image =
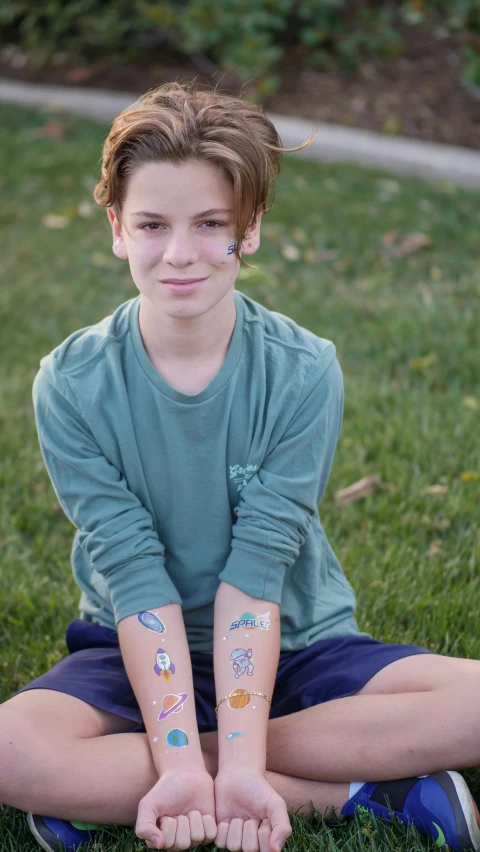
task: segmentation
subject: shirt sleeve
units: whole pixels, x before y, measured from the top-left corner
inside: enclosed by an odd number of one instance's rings
[[[234,511],[237,519],[234,525],[231,551],[220,579],[240,589],[251,596],[280,604],[285,570],[293,565],[306,538],[311,524],[326,487],[342,422],[343,410],[343,380],[340,366],[335,356],[335,348],[332,343],[316,360],[307,373],[294,414],[281,439],[266,457],[260,468],[242,489],[240,501]]]
[[[129,490],[125,477],[104,455],[82,413],[66,377],[55,371],[51,382],[44,369],[40,369],[33,384],[33,399],[41,452],[56,495],[66,515],[79,531],[79,543],[88,555],[92,569],[103,575],[112,600],[115,622],[140,611],[173,603],[181,603],[181,598],[165,568],[164,549],[155,530],[152,516],[137,497]]]

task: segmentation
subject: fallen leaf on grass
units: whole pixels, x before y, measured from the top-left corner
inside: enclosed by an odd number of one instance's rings
[[[461,479],[466,482],[475,482],[480,481],[480,471],[467,471],[461,473]]]
[[[442,540],[433,540],[430,545],[426,553],[427,558],[432,558],[440,553],[442,546]]]
[[[398,230],[391,230],[391,231],[384,233],[381,239],[384,246],[390,246],[394,244],[398,236]]]
[[[437,495],[444,494],[448,492],[448,486],[439,484],[434,484],[424,489],[423,494],[433,495]]]
[[[295,227],[292,231],[292,235],[296,242],[300,244],[305,244],[308,238],[305,230],[299,227]]]
[[[348,503],[365,497],[373,493],[378,488],[381,483],[381,478],[377,475],[372,475],[374,476],[365,477],[348,487],[340,490],[336,492],[335,497],[340,506]]]
[[[290,244],[284,244],[281,249],[281,254],[288,260],[293,262],[299,260],[300,256],[300,252],[297,246]]]
[[[338,256],[337,252],[334,251],[322,250],[317,251],[312,249],[308,249],[303,253],[303,258],[306,262],[311,263],[324,263],[324,262],[336,260]]]
[[[411,359],[409,363],[409,368],[415,371],[420,371],[434,365],[438,360],[438,356],[436,352],[431,352],[426,355],[418,358]]]
[[[43,226],[52,229],[62,229],[68,226],[70,219],[66,216],[55,214],[48,214],[43,217],[42,222]]]
[[[61,140],[65,138],[65,126],[55,118],[51,118],[38,130],[37,136],[55,140]]]
[[[398,257],[405,257],[422,248],[430,246],[432,242],[430,237],[422,233],[412,233],[403,238],[403,240],[397,245],[392,248],[392,253]]]
[[[87,201],[83,201],[78,204],[77,208],[77,212],[80,217],[85,218],[89,218],[93,214],[94,210],[94,205]]]
[[[464,407],[472,410],[476,410],[480,408],[480,400],[473,396],[467,396],[463,398],[463,403]]]

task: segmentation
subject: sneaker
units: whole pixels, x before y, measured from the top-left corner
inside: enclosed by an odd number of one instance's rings
[[[380,819],[387,820],[397,817],[406,824],[412,824],[420,831],[431,836],[438,847],[448,846],[456,852],[470,851],[480,852],[480,815],[474,800],[466,783],[459,773],[452,771],[442,771],[428,775],[388,782],[372,783],[365,783],[358,792],[349,799],[342,809],[342,815],[352,817],[355,813],[372,812]]]
[[[76,822],[71,822],[64,820],[27,813],[27,823],[32,833],[42,848],[48,852],[61,852],[65,850],[72,852],[83,844],[90,844],[94,841],[98,831],[105,826]]]

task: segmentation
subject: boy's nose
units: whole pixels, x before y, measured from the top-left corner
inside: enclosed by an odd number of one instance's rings
[[[175,266],[181,267],[196,261],[198,258],[199,254],[195,244],[195,241],[190,234],[183,232],[172,232],[169,237],[165,246],[164,251],[163,260]]]

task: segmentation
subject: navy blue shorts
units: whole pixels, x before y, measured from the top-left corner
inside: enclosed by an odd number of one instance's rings
[[[367,636],[347,636],[333,639],[322,640],[303,650],[281,652],[273,696],[270,718],[284,716],[330,700],[349,696],[356,692],[380,670],[394,661],[405,657],[430,652],[418,646],[382,643]],[[19,692],[37,688],[51,689],[74,696],[96,707],[132,721],[136,724],[135,731],[145,731],[140,710],[126,674],[115,630],[78,619],[68,625],[66,639],[69,655],[47,672],[24,687]],[[198,727],[200,733],[216,730],[215,691],[213,668],[213,655],[194,651],[191,655]]]

